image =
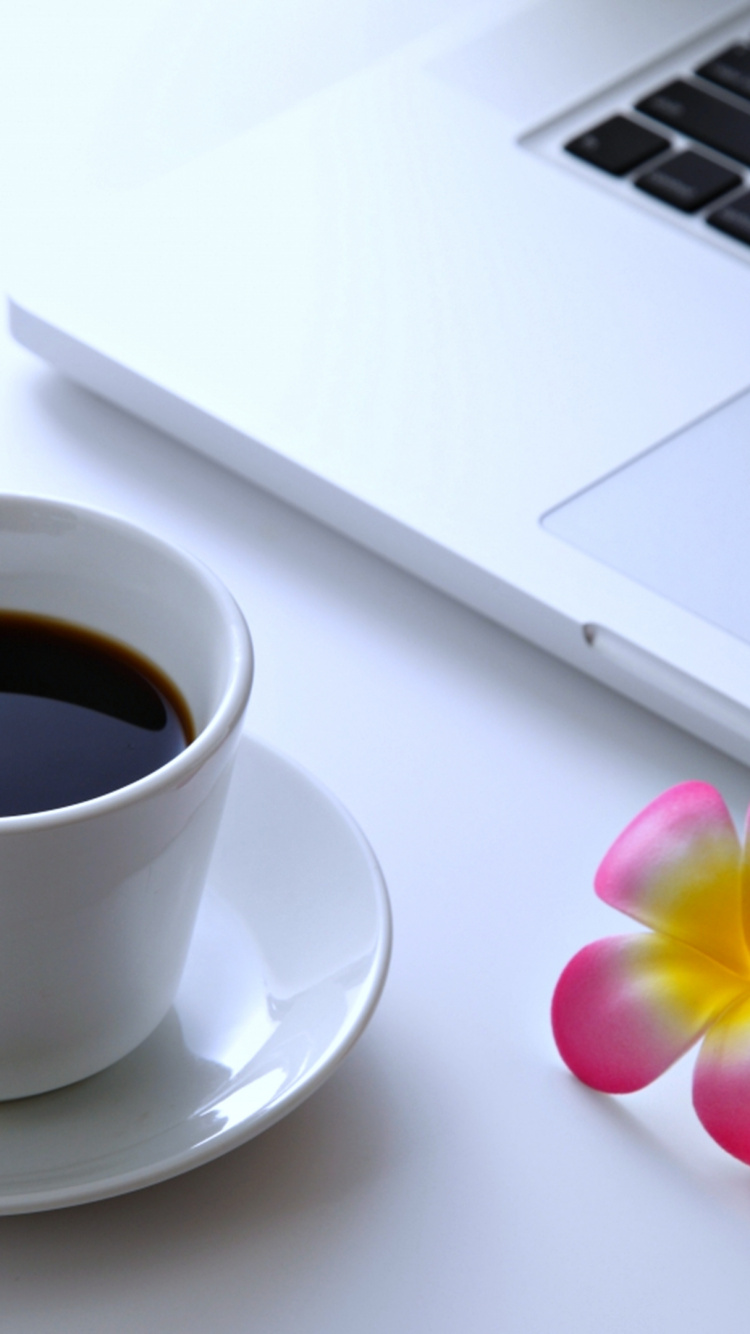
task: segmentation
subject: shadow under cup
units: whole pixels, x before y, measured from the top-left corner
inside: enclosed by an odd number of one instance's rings
[[[195,740],[166,764],[127,786],[72,806],[0,818],[0,1099],[16,1098],[55,1088],[94,1073],[126,1055],[151,1033],[170,1008],[183,970],[250,691],[253,664],[250,637],[241,611],[221,582],[202,565],[154,537],[114,517],[55,501],[0,496],[0,609],[50,617],[92,630],[141,654],[164,673],[184,696],[195,726]]]

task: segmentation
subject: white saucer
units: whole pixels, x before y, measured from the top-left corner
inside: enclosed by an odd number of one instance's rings
[[[309,776],[258,743],[242,741],[227,810],[183,981],[175,1005],[160,1027],[136,1052],[97,1076],[56,1092],[0,1105],[0,1214],[12,1214],[49,1209],[102,1199],[161,1181],[212,1159],[257,1135],[298,1105],[324,1082],[362,1033],[379,999],[388,967],[391,933],[388,899],[380,870],[364,837],[344,809]]]

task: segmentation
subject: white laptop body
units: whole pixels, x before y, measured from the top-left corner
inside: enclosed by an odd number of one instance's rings
[[[68,375],[739,758],[750,758],[750,405],[750,247],[707,225],[706,210],[688,215],[566,152],[564,145],[676,77],[686,77],[715,51],[750,37],[749,7],[718,0],[489,0],[479,5],[460,0],[185,0],[166,9],[116,86],[86,150],[71,164],[32,237],[11,294],[11,325],[16,338]],[[687,148],[679,132],[669,134],[675,152]]]

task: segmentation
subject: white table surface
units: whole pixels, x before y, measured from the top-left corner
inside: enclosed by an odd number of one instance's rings
[[[394,909],[395,945],[390,979],[376,1017],[359,1045],[323,1090],[265,1135],[211,1165],[151,1189],[95,1205],[0,1221],[0,1328],[14,1333],[219,1330],[284,1334],[486,1334],[664,1334],[746,1333],[750,1300],[750,1170],[721,1153],[702,1131],[691,1110],[688,1060],[643,1094],[619,1100],[591,1094],[564,1072],[550,1038],[547,1009],[558,972],[577,947],[628,925],[593,898],[592,875],[609,842],[642,805],[671,783],[697,777],[719,785],[739,821],[750,796],[750,778],[743,768],[603,689],[149,429],[60,380],[3,337],[0,347],[0,488],[42,491],[113,509],[192,549],[220,573],[238,596],[253,630],[258,664],[248,729],[295,758],[334,789],[363,826],[385,870]],[[114,65],[148,20],[148,3],[27,0],[5,8],[0,66],[0,281],[5,282],[15,247],[23,244],[25,209],[43,206],[45,176],[90,118]]]

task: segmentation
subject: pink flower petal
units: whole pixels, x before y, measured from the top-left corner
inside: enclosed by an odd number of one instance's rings
[[[746,817],[744,835],[744,842],[741,861],[741,887],[744,934],[745,940],[750,951],[750,808]]]
[[[626,1093],[644,1087],[664,1071],[696,1041],[715,1018],[748,989],[747,982],[689,946],[663,936],[645,933],[604,939],[587,946],[574,957],[562,973],[553,997],[552,1020],[554,1035],[563,1060],[581,1081],[603,1092]]]
[[[695,947],[727,967],[750,979],[750,957],[744,938],[739,840],[721,794],[708,784],[691,782],[672,788],[649,805],[622,833],[605,857],[595,879],[596,892],[603,900],[644,924]]]
[[[733,1007],[710,1029],[699,1054],[694,1074],[693,1099],[696,1112],[708,1133],[728,1152],[750,1165],[750,997]]]

